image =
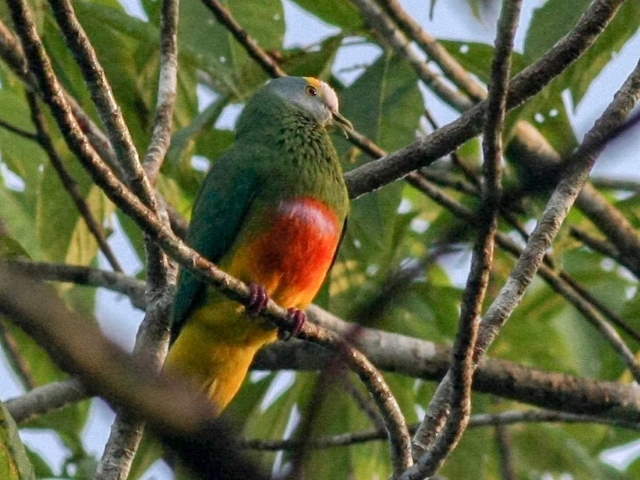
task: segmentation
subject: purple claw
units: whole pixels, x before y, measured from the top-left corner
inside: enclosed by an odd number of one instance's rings
[[[290,331],[280,330],[279,335],[281,340],[287,341],[292,337],[297,336],[301,331],[303,326],[307,319],[306,313],[304,311],[294,308],[289,308],[287,311],[287,316],[294,324],[294,328]]]
[[[250,296],[249,302],[246,308],[247,313],[251,316],[256,316],[260,314],[265,308],[269,300],[268,294],[266,290],[263,286],[253,283],[249,284]]]

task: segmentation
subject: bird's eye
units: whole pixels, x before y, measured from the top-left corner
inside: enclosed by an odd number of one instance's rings
[[[308,95],[311,96],[317,96],[318,94],[318,92],[316,88],[310,85],[308,85],[305,90]]]

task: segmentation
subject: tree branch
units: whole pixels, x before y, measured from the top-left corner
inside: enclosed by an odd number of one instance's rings
[[[501,137],[505,119],[507,91],[511,68],[511,55],[521,9],[521,0],[503,1],[497,29],[496,44],[489,91],[483,140],[483,165],[484,183],[482,187],[482,207],[478,238],[473,248],[471,268],[462,301],[459,332],[454,343],[452,364],[446,378],[451,380],[450,408],[446,419],[437,419],[436,424],[445,426],[439,433],[432,421],[422,424],[420,428],[431,427],[437,436],[424,454],[418,458],[415,465],[406,471],[402,478],[407,480],[420,479],[434,475],[457,445],[467,425],[471,409],[471,387],[474,368],[473,359],[483,305],[494,255],[495,236],[500,208],[502,186],[501,181],[502,142]],[[436,403],[435,409],[429,406],[426,418],[431,419],[439,408]],[[414,438],[421,439],[423,433],[417,432]]]
[[[0,259],[0,266],[5,263],[15,270],[40,280],[66,282],[82,285],[105,288],[126,295],[134,306],[140,309],[144,309],[146,304],[144,282],[118,272],[112,272],[89,267],[60,264],[17,259]]]
[[[137,357],[128,355],[103,337],[96,324],[67,309],[51,288],[16,274],[5,267],[0,265],[0,312],[11,319],[48,350],[52,357],[63,369],[76,374],[88,390],[99,394],[112,403],[126,408],[131,413],[147,420],[161,440],[175,451],[184,463],[198,473],[201,478],[209,478],[210,471],[216,471],[224,478],[235,479],[264,479],[252,462],[239,454],[228,432],[219,421],[213,422],[211,405],[199,394],[193,391],[188,384],[162,376],[151,370]]]
[[[151,183],[155,183],[161,167],[170,145],[173,115],[177,93],[178,46],[177,42],[179,11],[179,0],[165,0],[163,4],[161,23],[160,60],[160,67],[155,118],[152,137],[143,161],[144,168]]]
[[[160,370],[166,356],[170,333],[170,315],[174,298],[176,279],[176,267],[166,256],[156,243],[147,237],[145,242],[147,251],[147,311],[138,331],[133,353],[138,356],[155,370]],[[160,68],[158,86],[156,111],[152,136],[144,159],[142,175],[148,179],[149,184],[154,185],[166,156],[170,144],[173,113],[176,99],[178,55],[177,35],[179,12],[179,0],[164,0],[162,8]],[[144,425],[141,420],[122,412],[118,412],[96,474],[96,480],[127,479],[136,452],[142,437]],[[169,217],[161,201],[156,207],[159,218],[166,225],[170,225]]]
[[[487,102],[483,101],[463,113],[457,120],[397,151],[352,170],[345,175],[352,198],[356,198],[401,178],[412,171],[429,164],[450,152],[480,132]],[[567,68],[591,46],[613,17],[624,0],[595,0],[579,20],[574,29],[557,42],[542,58],[519,73],[511,82],[507,99],[507,109],[511,110],[542,89],[554,78]]]
[[[0,127],[8,131],[24,138],[28,140],[37,141],[38,139],[37,134],[32,133],[16,126],[10,123],[0,119]]]
[[[373,0],[351,0],[360,10],[366,20],[385,43],[389,43],[392,47],[410,63],[420,79],[444,101],[455,109],[466,110],[472,107],[474,103],[465,93],[453,89],[443,80],[442,76],[433,71],[415,50],[409,39],[399,30],[393,22]]]
[[[271,78],[286,76],[286,74],[271,56],[270,56],[261,48],[257,42],[235,19],[224,5],[218,0],[202,0],[204,4],[216,17],[221,24],[225,26],[238,42],[244,47],[247,52],[265,71]]]
[[[470,417],[468,428],[491,427],[505,426],[522,423],[591,423],[608,425],[635,430],[640,430],[640,423],[621,422],[615,420],[596,417],[544,410],[528,410],[524,411],[509,411],[498,414],[477,414]],[[377,429],[358,431],[311,439],[308,444],[310,448],[317,449],[332,448],[342,446],[350,446],[373,441],[386,440],[386,432],[382,429]],[[279,440],[257,439],[240,440],[240,448],[268,451],[292,450],[299,447],[300,441],[293,439]],[[418,423],[409,427],[411,433],[415,433],[418,427]]]
[[[502,477],[502,480],[515,480],[517,479],[513,462],[512,441],[509,429],[503,425],[495,425],[495,434],[500,463],[500,469]]]
[[[624,125],[624,120],[637,102],[640,88],[640,65],[627,80],[605,112],[586,136],[584,141],[568,161],[564,174],[550,198],[542,216],[509,278],[483,318],[476,348],[474,362],[481,358],[521,299],[525,291],[542,262],[544,256],[584,183],[598,155],[610,137]],[[450,381],[442,381],[431,404],[440,409],[446,409]],[[414,449],[421,449],[421,445],[429,445],[432,440],[429,427],[425,425],[420,438],[414,438]]]

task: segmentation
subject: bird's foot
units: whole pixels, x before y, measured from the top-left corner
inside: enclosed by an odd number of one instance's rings
[[[305,312],[299,309],[293,308],[289,308],[287,311],[287,318],[294,323],[293,327],[290,331],[281,329],[279,331],[279,338],[284,341],[286,341],[293,337],[297,336],[301,331],[303,326],[307,319],[307,316]]]
[[[260,314],[265,308],[269,300],[268,293],[264,287],[255,283],[251,283],[249,286],[250,295],[249,302],[246,307],[247,313],[251,316],[256,316]]]

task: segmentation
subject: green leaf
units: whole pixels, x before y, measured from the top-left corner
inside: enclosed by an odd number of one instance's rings
[[[63,262],[80,265],[86,265],[92,262],[96,255],[98,248],[95,238],[88,229],[84,220],[80,215],[68,192],[64,189],[56,171],[51,165],[46,165],[44,169],[37,209],[36,220],[39,241],[48,259],[52,261]],[[84,199],[99,224],[113,209],[112,205],[107,201],[104,195],[81,168],[74,158],[65,163],[68,170],[77,181]]]
[[[353,33],[359,31],[364,27],[364,22],[357,8],[351,2],[347,2],[340,0],[294,0],[296,4],[308,11],[324,21],[342,28],[349,33]]]
[[[491,76],[491,67],[495,50],[493,46],[488,44],[477,42],[456,41],[452,40],[439,39],[438,42],[467,70],[475,75],[484,83],[489,83]],[[528,63],[521,53],[516,52],[512,52],[512,62],[511,73],[514,75],[521,71]]]
[[[337,35],[328,38],[323,41],[318,49],[310,51],[302,49],[294,49],[286,50],[283,54],[282,66],[291,76],[311,76],[328,81],[332,74],[332,68],[334,60],[343,39],[343,35]]]
[[[24,258],[29,258],[29,255],[19,242],[9,236],[2,233],[2,229],[0,224],[0,258],[10,259],[23,257]]]
[[[17,428],[14,421],[8,412],[4,404],[0,404],[0,478],[8,480],[26,480],[35,479],[33,468],[29,460],[23,444],[19,437]]]
[[[184,59],[197,65],[212,76],[212,86],[218,91],[240,101],[245,99],[268,77],[254,62],[223,25],[219,24],[214,15],[200,2],[186,2],[181,5],[179,40],[181,51],[189,54]],[[277,0],[246,0],[244,1],[224,2],[240,25],[255,38],[262,48],[268,50],[280,50],[284,36],[284,14],[281,2]]]
[[[588,0],[576,0],[569,2],[565,0],[548,0],[540,7],[535,10],[527,32],[524,51],[525,56],[531,61],[538,59],[562,37],[571,30],[584,11],[591,2]]]
[[[415,137],[423,107],[422,97],[418,89],[416,77],[412,70],[400,58],[383,55],[360,77],[342,93],[342,111],[353,123],[357,129],[387,150],[394,150],[412,141]],[[352,203],[347,233],[341,249],[335,272],[345,274],[344,278],[351,286],[360,288],[367,268],[371,264],[385,264],[392,258],[391,245],[394,238],[396,214],[402,195],[403,185],[399,182],[372,194],[364,196]],[[352,158],[353,147],[342,138],[335,137],[336,147],[346,160],[343,164],[347,170],[363,164],[369,160],[362,155]],[[344,294],[345,306],[353,307],[355,292],[339,288]],[[336,307],[332,298],[332,308]]]

